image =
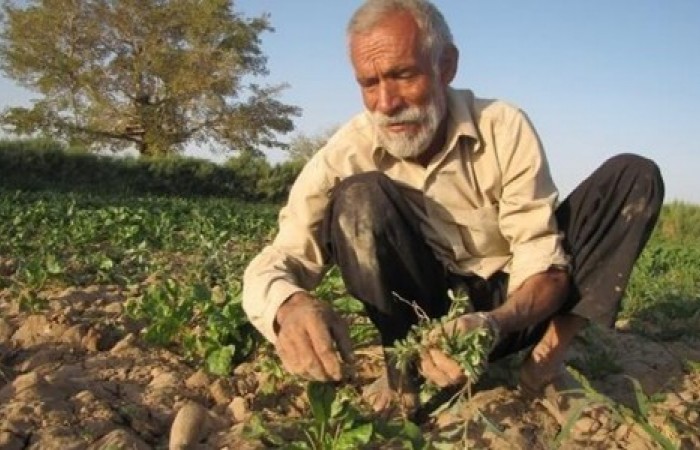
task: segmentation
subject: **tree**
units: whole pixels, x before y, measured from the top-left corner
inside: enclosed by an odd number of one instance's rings
[[[337,131],[338,127],[335,126],[313,135],[308,135],[304,133],[299,133],[293,137],[289,145],[285,150],[289,153],[291,161],[307,162],[320,148],[324,146],[333,134]]]
[[[5,0],[0,33],[0,70],[23,86],[43,95],[31,108],[14,107],[6,109],[0,118],[7,131],[19,134],[42,133],[75,144],[107,147],[117,151],[134,145],[142,155],[156,156],[179,152],[191,142],[227,151],[272,146],[285,147],[276,137],[293,129],[292,117],[299,114],[299,108],[281,103],[277,98],[284,85],[260,86],[250,80],[267,74],[266,59],[261,48],[260,33],[272,30],[267,15],[249,19],[234,11],[231,0],[27,0],[22,7]]]

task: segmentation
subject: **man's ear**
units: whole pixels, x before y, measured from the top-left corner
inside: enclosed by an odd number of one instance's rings
[[[452,44],[448,44],[443,51],[440,60],[440,72],[441,80],[444,85],[449,85],[456,75],[457,69],[458,68],[459,52],[457,48]]]

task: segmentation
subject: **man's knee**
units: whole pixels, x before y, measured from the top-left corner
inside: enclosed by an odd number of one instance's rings
[[[393,183],[387,176],[379,172],[367,172],[344,179],[334,188],[331,201],[333,206],[335,222],[346,236],[378,229],[382,227],[391,204],[387,191],[387,183]]]
[[[609,165],[610,169],[624,178],[629,193],[627,197],[625,206],[622,210],[622,214],[628,222],[636,217],[645,221],[651,219],[655,221],[660,212],[664,197],[664,182],[658,165],[650,159],[630,153],[626,153],[611,157],[604,165]]]
[[[629,173],[636,181],[659,191],[663,194],[664,184],[660,169],[654,161],[636,154],[625,153],[616,155],[605,162],[604,165],[610,165],[617,173]]]
[[[333,241],[336,246],[352,244],[350,248],[359,253],[371,252],[375,245],[376,229],[381,226],[382,218],[381,210],[386,207],[386,198],[380,186],[382,178],[387,177],[379,172],[368,172],[346,178],[336,185],[331,195],[331,203],[332,213],[330,218]]]
[[[660,209],[663,202],[665,189],[662,175],[658,166],[653,160],[634,154],[619,154],[609,159],[604,165],[609,167],[615,173],[625,178],[626,182],[631,186],[630,192],[631,198],[630,208],[639,211],[643,210],[652,215],[657,214]],[[631,204],[636,201],[635,205]]]
[[[337,205],[348,207],[361,205],[364,207],[365,205],[370,206],[380,201],[384,190],[383,188],[384,184],[391,181],[385,174],[376,171],[357,174],[349,177],[341,181],[333,188],[332,195],[332,202]]]

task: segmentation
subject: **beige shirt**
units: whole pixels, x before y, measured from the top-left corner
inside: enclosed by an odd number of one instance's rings
[[[287,205],[282,208],[279,217],[279,232],[274,241],[252,260],[244,274],[243,307],[252,323],[273,343],[276,339],[273,324],[279,305],[295,292],[315,289],[328,267],[329,262],[320,242],[320,225],[329,201],[329,190],[340,180],[354,174],[369,171],[380,171],[395,181],[404,192],[419,220],[424,236],[438,258],[450,271],[461,274],[477,274],[485,278],[499,270],[510,273],[509,291],[516,290],[529,276],[545,271],[550,265],[568,265],[568,260],[562,248],[554,216],[557,194],[539,138],[523,112],[505,102],[475,98],[469,90],[448,90],[449,124],[444,148],[425,168],[415,163],[394,158],[376,145],[374,129],[368,113],[359,114],[337,132],[307,164],[292,187]]]

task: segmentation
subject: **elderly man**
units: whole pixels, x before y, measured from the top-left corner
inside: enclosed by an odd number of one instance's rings
[[[478,98],[470,91],[450,88],[458,67],[458,53],[446,22],[434,5],[424,0],[367,0],[354,14],[347,29],[350,57],[366,110],[341,128],[304,168],[291,190],[289,200],[280,213],[278,237],[251,262],[244,277],[244,307],[253,324],[274,344],[287,371],[315,380],[340,380],[342,357],[352,361],[347,325],[337,313],[310,293],[332,263],[338,265],[348,292],[364,304],[368,316],[380,332],[382,345],[389,349],[418,320],[413,309],[397,297],[414,301],[432,318],[446,314],[450,304],[449,289],[460,286],[467,290],[475,313],[463,315],[453,324],[457,332],[482,327],[499,338],[489,356],[492,360],[526,348],[531,349],[520,371],[520,387],[536,394],[560,379],[566,351],[575,336],[590,320],[612,325],[635,259],[645,244],[656,221],[663,198],[663,183],[655,163],[635,155],[620,155],[608,160],[559,205],[541,143],[524,112],[504,102]],[[435,348],[423,354],[420,364],[421,375],[442,387],[465,381],[457,363]],[[388,361],[386,382],[374,391],[375,408],[384,409],[400,390],[393,365]],[[413,385],[402,386],[406,404],[415,402]]]

